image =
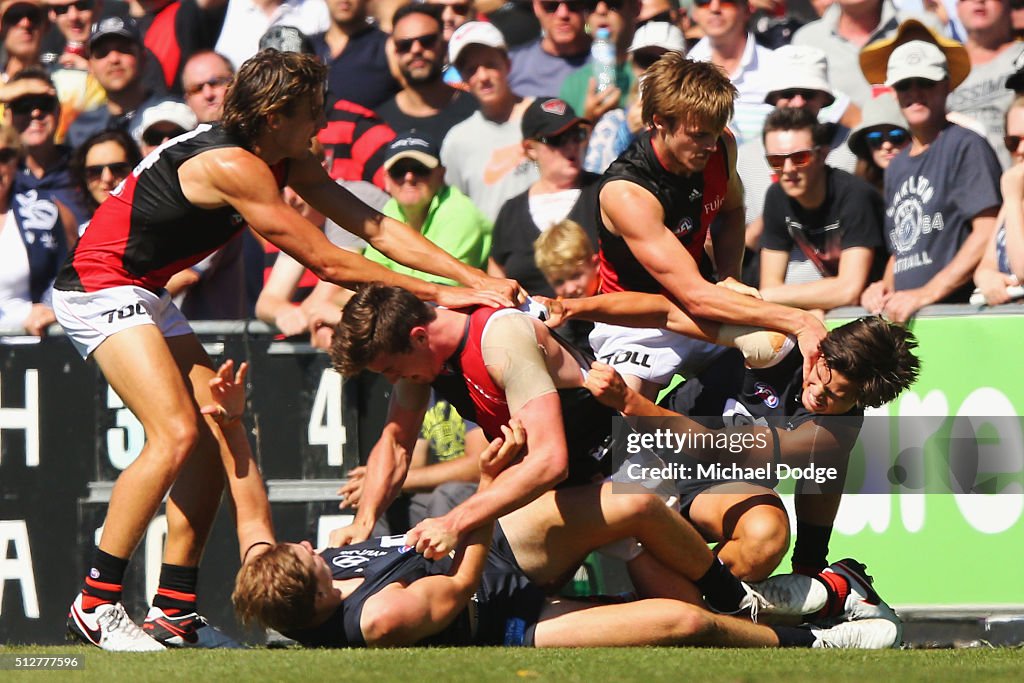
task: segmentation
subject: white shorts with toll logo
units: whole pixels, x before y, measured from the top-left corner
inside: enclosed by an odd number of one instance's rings
[[[620,374],[634,376],[664,387],[676,373],[689,377],[697,375],[713,360],[727,349],[719,345],[697,340],[666,330],[654,328],[635,328],[596,323],[588,339],[598,360],[615,368]]]
[[[133,286],[119,286],[91,292],[53,290],[53,309],[58,322],[83,358],[87,358],[104,340],[125,329],[146,324],[156,325],[165,338],[191,334],[193,330],[185,317],[173,303],[169,294],[164,289],[158,294],[144,288]]]

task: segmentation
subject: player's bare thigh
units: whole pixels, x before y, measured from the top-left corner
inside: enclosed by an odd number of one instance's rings
[[[743,482],[730,482],[711,487],[695,497],[689,508],[689,519],[707,540],[714,542],[727,541],[734,538],[743,517],[749,513],[757,515],[765,515],[779,524],[788,532],[788,516],[777,493],[769,488]]]

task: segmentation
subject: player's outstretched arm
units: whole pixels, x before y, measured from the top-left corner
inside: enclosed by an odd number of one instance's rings
[[[494,294],[499,305],[511,305],[520,301],[522,295],[518,283],[508,279],[491,277],[482,271],[456,259],[404,223],[385,217],[368,206],[330,178],[316,159],[311,155],[293,162],[289,174],[289,185],[312,206],[348,230],[365,239],[385,255],[406,266],[456,281],[470,288]]]
[[[394,386],[387,422],[367,461],[358,511],[352,524],[332,531],[329,538],[329,545],[335,548],[368,539],[376,521],[399,494],[408,471],[416,441],[429,400],[430,386],[401,380]],[[345,486],[338,492],[345,495]]]
[[[478,586],[485,567],[493,530],[493,521],[477,528],[468,535],[464,544],[458,549],[448,576],[427,576],[406,586],[394,584],[367,600],[359,624],[369,647],[396,647],[412,645],[445,629],[466,606]],[[526,434],[521,424],[513,419],[508,426],[502,426],[503,437],[490,443],[480,456],[481,490],[487,490],[501,471],[518,456],[526,441]]]

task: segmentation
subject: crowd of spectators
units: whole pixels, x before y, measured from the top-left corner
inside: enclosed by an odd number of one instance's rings
[[[263,48],[313,53],[329,65],[325,122],[316,142],[330,175],[386,214],[404,221],[467,262],[518,279],[533,293],[573,296],[594,292],[598,176],[640,134],[644,71],[667,51],[719,65],[739,91],[730,130],[737,143],[737,171],[745,186],[746,280],[767,299],[820,312],[853,303],[902,323],[927,304],[975,300],[994,305],[1011,301],[1024,271],[1023,91],[1024,87],[1024,17],[1006,0],[962,0],[923,4],[904,0],[516,0],[392,0],[4,0],[0,5],[0,204],[0,330],[42,335],[53,320],[46,293],[62,260],[95,211],[144,156],[174,137],[219,119],[224,96],[240,63]],[[248,233],[168,283],[187,316],[194,319],[243,318],[256,314],[288,335],[314,331],[346,294],[333,286],[303,303],[316,284],[309,275]],[[599,91],[589,50],[597,29],[607,29],[616,54],[615,82]],[[333,241],[355,250],[366,246],[329,221],[325,228]],[[556,225],[558,238],[542,239]]]

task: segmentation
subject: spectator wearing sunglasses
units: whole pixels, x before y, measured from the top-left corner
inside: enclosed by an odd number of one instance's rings
[[[224,98],[228,88],[234,77],[234,69],[227,58],[211,50],[204,50],[192,55],[184,64],[181,78],[185,102],[196,116],[199,123],[210,123],[221,120]]]
[[[816,48],[788,45],[772,52],[769,68],[772,75],[771,88],[765,97],[765,104],[774,107],[793,107],[807,109],[831,130],[826,161],[831,167],[853,172],[856,166],[856,159],[845,143],[851,129],[841,123],[831,123],[838,113],[843,113],[847,100],[835,92],[830,82],[830,73],[826,55]],[[737,169],[745,188],[746,253],[744,267],[744,281],[752,284],[759,282],[758,259],[763,222],[762,217],[767,190],[777,178],[766,162],[762,135],[750,140],[738,148]],[[858,121],[861,112],[855,110]]]
[[[971,70],[964,82],[950,93],[947,103],[948,110],[971,118],[984,126],[989,141],[1005,170],[1011,166],[1011,154],[1002,143],[1005,132],[1005,114],[1014,97],[1014,91],[1006,85],[1006,79],[1016,72],[1019,64],[1024,62],[1024,43],[1015,39],[1011,23],[1009,0],[961,0],[957,5],[957,12],[966,31],[965,47],[971,62]]]
[[[326,3],[322,0],[262,0],[258,2],[251,0],[226,0],[226,12],[221,30],[214,46],[215,51],[226,56],[236,68],[259,50],[259,39],[273,26],[292,26],[308,36],[322,33],[328,29],[330,22]]]
[[[3,80],[6,81],[16,73],[26,68],[40,66],[41,46],[42,37],[48,27],[47,13],[39,0],[5,0],[0,6],[0,30],[2,34],[3,50],[6,55],[6,60],[3,67]]]
[[[405,85],[395,96],[377,107],[376,112],[392,129],[398,131],[415,129],[436,140],[442,140],[453,126],[469,117],[479,106],[473,96],[443,82],[443,71],[447,44],[443,38],[441,11],[436,5],[412,4],[401,7],[394,15],[393,30],[389,43],[399,72]]]
[[[100,132],[90,137],[74,151],[70,161],[70,173],[83,198],[90,217],[105,200],[117,185],[126,178],[134,167],[141,161],[142,155],[136,143],[126,132],[118,130]],[[88,225],[87,221],[80,226],[80,232]]]
[[[592,4],[587,19],[587,30],[593,36],[601,28],[608,29],[611,42],[616,47],[616,75],[614,87],[610,87],[600,93],[596,93],[596,83],[593,78],[592,61],[570,74],[563,83],[558,96],[567,102],[586,119],[596,122],[606,113],[618,107],[626,107],[631,99],[631,91],[634,84],[634,75],[628,59],[628,50],[634,38],[638,8],[637,0],[601,0]]]
[[[78,146],[94,133],[115,128],[125,130],[135,137],[139,127],[142,113],[147,109],[167,100],[167,96],[153,92],[147,87],[143,77],[147,57],[138,25],[133,18],[110,17],[102,20],[95,28],[88,43],[90,71],[107,93],[107,104],[79,114],[68,130],[67,140],[73,146]]]
[[[139,145],[144,157],[166,141],[192,130],[199,124],[195,115],[189,107],[183,103],[171,101],[166,101],[147,109],[141,114],[140,123],[135,133],[135,138]]]
[[[367,6],[369,0],[325,0],[331,23],[324,33],[311,36],[317,54],[329,67],[328,79],[327,104],[329,109],[338,100],[349,101],[368,109],[373,110],[400,90],[402,86],[391,73],[386,54],[387,35],[368,20]]]
[[[585,16],[588,9],[588,0],[533,0],[533,9],[542,29],[541,37],[511,51],[512,68],[508,80],[513,92],[522,97],[552,96],[558,93],[567,77],[588,62],[591,41],[585,30]]]
[[[620,154],[625,151],[644,127],[642,119],[642,104],[639,91],[639,83],[643,73],[667,52],[685,53],[685,42],[683,34],[675,25],[663,22],[649,22],[637,28],[630,49],[630,67],[634,75],[634,82],[630,92],[627,106],[614,109],[604,114],[595,125],[588,144],[584,168],[592,173],[603,173]]]
[[[25,205],[26,210],[32,210],[30,205],[37,201],[46,202],[53,200],[70,209],[74,215],[76,225],[87,219],[87,214],[68,171],[68,162],[71,152],[70,148],[56,143],[55,138],[61,108],[52,81],[42,68],[36,67],[20,71],[4,88],[5,92],[14,92],[18,95],[8,102],[4,112],[4,121],[18,132],[23,152],[15,182],[15,193]],[[52,210],[51,206],[42,210]]]
[[[465,23],[476,19],[476,10],[474,0],[425,0],[425,4],[441,7],[441,14],[443,38],[446,45],[450,40],[455,30]]]
[[[995,232],[996,216],[1002,203],[999,185],[1002,170],[992,148],[982,136],[947,120],[946,104],[948,93],[965,79],[971,67],[965,49],[953,41],[938,38],[917,21],[907,21],[892,38],[867,47],[861,55],[861,66],[871,83],[881,81],[893,88],[911,134],[911,144],[891,161],[884,179],[886,210],[885,234],[890,255],[884,277],[867,288],[860,302],[870,313],[881,313],[894,322],[904,323],[927,304],[967,302],[972,291],[971,278]]]
[[[1000,305],[1020,296],[1011,296],[1009,288],[1019,286],[1024,280],[1024,143],[1024,96],[1017,95],[1007,111],[1005,125],[1005,148],[1012,155],[1013,165],[1003,173],[1001,183],[1003,205],[997,218],[997,227],[994,237],[974,274],[974,283],[988,305]]]
[[[69,210],[49,198],[31,202],[31,206],[26,205],[26,197],[19,197],[14,188],[22,148],[18,131],[8,124],[0,124],[0,330],[7,331],[23,330],[31,335],[42,336],[55,318],[50,302],[53,281],[68,249],[75,241],[74,219]]]
[[[766,119],[763,134],[766,160],[779,179],[769,189],[765,200],[760,269],[760,291],[764,300],[805,309],[826,312],[838,306],[856,305],[869,281],[880,275],[883,205],[881,195],[865,181],[841,170],[828,167],[825,162],[830,134],[807,109],[785,107],[773,110]]]
[[[400,133],[388,146],[384,163],[387,191],[391,198],[384,207],[382,214],[407,224],[459,261],[478,268],[484,268],[491,249],[492,224],[464,194],[444,181],[445,169],[441,163],[439,147],[434,140],[418,131],[413,130]],[[416,277],[440,284],[453,284],[452,280],[409,268],[386,256],[372,246],[368,246],[364,254],[366,258],[399,273]]]
[[[879,193],[883,192],[884,173],[892,159],[910,143],[910,135],[906,121],[893,94],[889,92],[882,92],[864,106],[862,122],[848,137],[848,146],[858,159],[855,174],[870,183]]]
[[[535,262],[533,245],[539,235],[556,223],[569,219],[581,225],[597,250],[597,195],[599,176],[583,171],[582,166],[591,124],[578,116],[569,104],[557,98],[536,98],[524,114],[522,120],[523,150],[538,167],[540,177],[526,191],[508,200],[502,207],[495,222],[494,239],[488,270],[493,276],[515,277],[528,292],[554,297],[555,292]]]

